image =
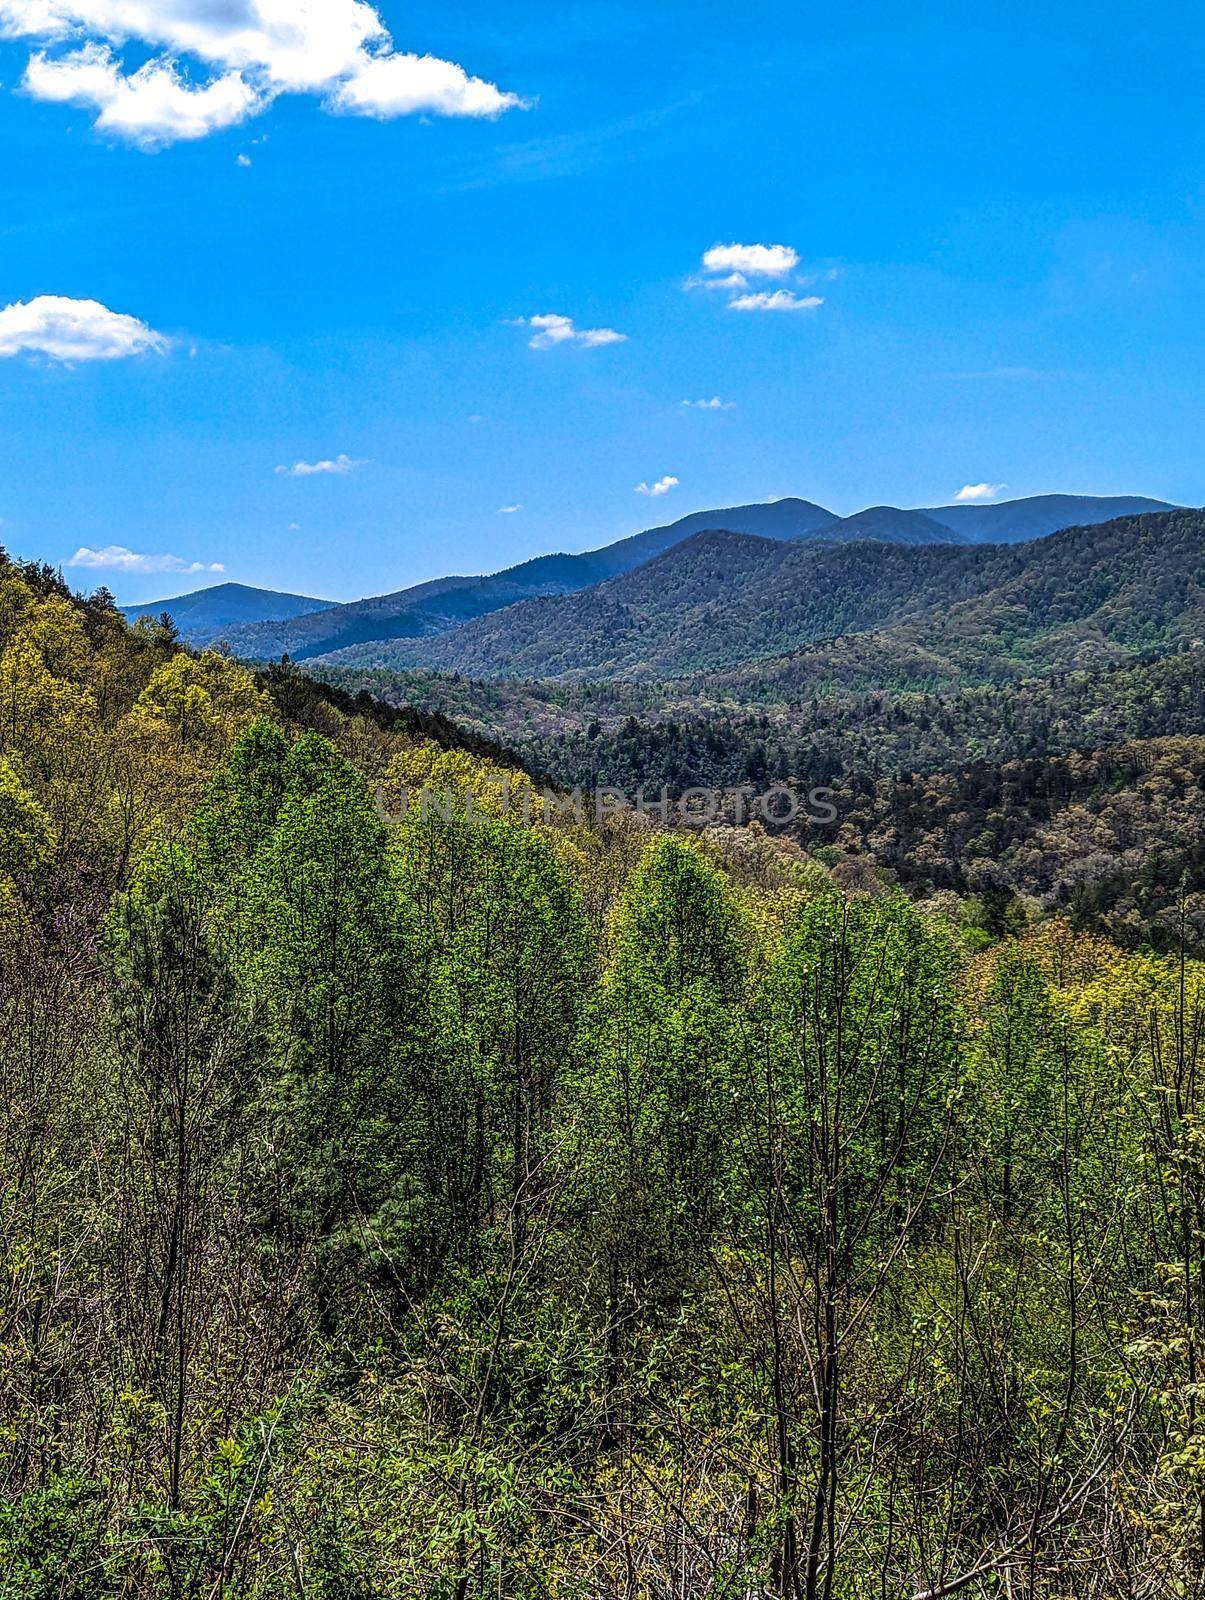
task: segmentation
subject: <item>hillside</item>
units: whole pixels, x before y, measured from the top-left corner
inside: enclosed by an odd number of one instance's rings
[[[202,646],[211,642],[224,630],[250,622],[283,622],[330,608],[330,601],[232,583],[225,583],[185,595],[120,609],[126,620],[132,622],[144,617],[158,619],[165,614],[169,616],[181,637],[191,644]]]
[[[0,1600],[1205,1600],[1205,463],[1201,446],[1205,6],[626,3],[504,7],[345,0],[0,0],[4,295],[0,307],[0,1111]]]
[[[634,572],[571,596],[516,606],[438,637],[386,649],[370,648],[327,656],[325,665],[429,668],[480,677],[665,679],[714,670],[713,692],[738,699],[815,692],[832,681],[848,687],[922,687],[1023,675],[1041,668],[1098,665],[1205,635],[1205,513],[1184,511],[1123,518],[1016,546],[782,544],[718,532],[697,535]]]
[[[1172,1580],[1156,1589],[1092,1588],[1082,1600],[1198,1592],[1175,1528],[1166,1551],[1169,1370],[1196,1404],[1191,1348],[1165,1268],[1183,1242],[1174,1178],[1200,1170],[1195,1097],[1180,1141],[1172,1091],[1190,1093],[1205,1004],[1198,892],[1205,887],[1205,737],[1163,738],[996,763],[964,755],[928,775],[901,766],[976,727],[1010,738],[1036,690],[1005,684],[952,707],[863,702],[861,736],[882,768],[837,773],[817,824],[754,822],[728,798],[714,822],[680,826],[533,807],[530,779],[481,739],[461,739],[431,703],[399,713],[278,664],[260,673],[70,594],[56,573],[0,562],[0,1191],[10,1259],[1,1277],[0,1594],[40,1600],[463,1596],[769,1595],[780,1590],[782,1530],[815,1523],[817,1474],[783,1487],[778,1439],[806,1458],[837,1416],[847,1502],[825,1555],[836,1595],[930,1595],[1030,1528],[1050,1484],[1076,1507],[1053,1597],[1130,1516],[1126,1562]],[[913,627],[920,593],[996,597],[1053,629],[1087,613],[1119,634],[1166,630],[1192,531],[1167,519],[1160,563],[1144,526],[1119,526],[1135,557],[1115,591],[1077,596],[1062,564],[1097,578],[1076,541],[1035,587],[1022,550],[860,544],[816,548],[707,532],[667,555],[659,586],[698,650],[712,589],[746,575],[763,602],[798,568],[793,615],[886,613]],[[1200,650],[1091,676],[1098,717],[1200,716]],[[816,704],[787,717],[802,766],[809,723],[839,746],[849,707]],[[1170,1336],[1118,1348],[1149,1300]],[[612,684],[561,688],[562,703],[661,691]],[[732,787],[754,792],[768,769],[750,742]],[[1052,678],[1049,725],[1061,738],[1077,711]],[[837,1402],[814,1384],[837,1333]],[[707,728],[691,764],[732,755]],[[634,736],[611,742],[649,785]],[[678,1583],[679,1551],[707,1556]]]
[[[488,577],[451,577],[433,580],[393,593],[330,607],[283,623],[254,623],[226,629],[220,641],[234,653],[250,659],[265,659],[287,655],[296,661],[362,641],[417,637],[451,628],[490,611],[529,598],[573,592],[599,580],[602,573],[583,556],[554,555],[537,558]]]
[[[945,544],[910,547],[863,541],[847,544],[778,542],[725,532],[700,532],[634,571],[573,595],[515,606],[438,637],[385,647],[370,646],[325,657],[324,664],[372,666],[417,665],[483,677],[618,677],[648,679],[681,675],[780,653],[805,640],[823,639],[838,631],[867,629],[963,591],[972,574],[990,558],[988,553]]]
[[[803,646],[779,659],[738,665],[710,680],[708,693],[739,703],[795,703],[835,691],[928,689],[1029,677],[1042,672],[1084,669],[1116,662],[1145,651],[1160,651],[1205,639],[1205,511],[1178,511],[1119,519],[1097,528],[1073,529],[1030,544],[995,549],[981,570],[982,589],[889,626]]]

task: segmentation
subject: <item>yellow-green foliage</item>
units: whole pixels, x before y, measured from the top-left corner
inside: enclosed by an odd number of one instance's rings
[[[433,805],[446,806],[449,799],[458,811],[466,806],[487,818],[501,816],[507,809],[518,817],[540,818],[543,814],[543,798],[526,773],[514,768],[490,769],[464,751],[444,749],[430,740],[420,740],[398,751],[385,771],[382,800],[393,811],[401,810],[404,793],[409,806],[419,812],[425,790]]]
[[[55,843],[54,830],[50,820],[23,782],[13,759],[0,758],[0,876],[13,879],[35,873],[46,866],[52,858]]]

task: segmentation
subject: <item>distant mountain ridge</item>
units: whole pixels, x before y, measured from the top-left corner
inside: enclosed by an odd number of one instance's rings
[[[1144,514],[1178,509],[1170,503],[1141,496],[1092,497],[1061,494],[1050,494],[990,504],[966,503],[927,509],[924,514],[940,522],[972,543],[1017,543],[1043,537],[1066,527],[1092,525],[1124,516]]]
[[[206,645],[227,629],[250,622],[291,620],[309,613],[328,609],[331,603],[326,600],[257,588],[231,582],[210,587],[181,597],[120,608],[126,619],[132,622],[144,617],[157,618],[165,612],[171,617],[182,638],[192,645]]]
[[[1066,525],[1099,523],[1118,515],[1168,509],[1166,503],[1141,497],[1096,497],[1053,495],[989,505],[965,505],[915,510],[880,505],[844,518],[808,500],[793,498],[697,512],[583,554],[560,553],[537,557],[490,575],[439,578],[400,591],[337,605],[268,594],[268,601],[257,615],[252,605],[220,621],[185,619],[185,608],[214,590],[149,607],[129,608],[127,614],[155,614],[166,609],[192,643],[220,643],[239,656],[263,660],[287,655],[300,662],[355,647],[443,634],[520,602],[574,594],[634,570],[701,532],[716,530],[783,543],[844,543],[870,541],[913,546],[1018,542],[1042,536]],[[299,601],[292,612],[270,602]],[[220,590],[242,590],[240,585],[222,585]]]
[[[829,537],[838,537],[845,541],[862,539],[908,545],[959,544],[970,542],[966,535],[945,523],[937,512],[904,509],[888,506],[875,506],[840,520],[826,532]]]

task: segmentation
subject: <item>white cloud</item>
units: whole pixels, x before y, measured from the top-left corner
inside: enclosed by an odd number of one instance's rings
[[[799,294],[798,290],[815,279],[804,276],[793,276],[801,262],[797,251],[789,245],[737,244],[715,244],[702,257],[703,276],[686,279],[686,286],[720,290],[728,295],[728,308],[742,312],[814,311],[824,302],[820,296]],[[777,280],[779,287],[754,288],[750,282],[758,280]]]
[[[236,158],[237,165],[243,168],[249,168],[253,165],[251,158],[241,152]]]
[[[706,289],[726,291],[734,291],[748,287],[748,279],[743,273],[734,272],[716,277],[693,277],[687,280],[686,287],[690,288],[701,287]]]
[[[734,409],[736,403],[722,400],[718,395],[712,397],[693,400],[686,399],[681,402],[683,407],[706,411],[714,411]]]
[[[428,112],[449,116],[494,117],[508,109],[524,104],[516,95],[500,91],[494,84],[468,75],[459,65],[432,57],[398,53],[370,56],[353,76],[341,82],[331,95],[331,105],[336,109],[383,119],[418,112]]]
[[[80,546],[66,564],[70,568],[81,568],[149,574],[174,572],[191,574],[206,573],[222,573],[226,570],[222,563],[189,562],[171,554],[158,555],[140,554],[118,545],[110,545],[99,549]]]
[[[112,311],[99,302],[46,294],[25,302],[16,302],[0,310],[0,356],[14,356],[24,352],[41,354],[57,362],[118,359],[152,352],[163,353],[169,348],[169,340],[132,316]]]
[[[84,105],[96,112],[95,127],[149,149],[178,140],[191,140],[242,121],[257,107],[258,93],[237,73],[224,73],[199,88],[182,79],[173,61],[155,58],[127,77],[107,46],[92,43],[55,59],[39,52],[30,57],[23,86],[39,100]]]
[[[515,514],[523,510],[523,506],[520,502],[515,504],[507,505],[498,508],[498,514],[505,515],[510,515]]]
[[[822,296],[798,296],[792,290],[780,289],[775,291],[751,293],[739,296],[729,302],[729,309],[741,312],[794,312],[815,310],[824,303]]]
[[[575,335],[576,341],[587,348],[604,346],[627,341],[627,335],[608,328],[583,329]]]
[[[571,345],[583,348],[594,348],[626,341],[627,336],[609,328],[578,329],[571,318],[558,314],[540,314],[527,318],[514,319],[513,325],[532,329],[532,335],[528,342],[532,349],[546,349],[561,345]]]
[[[666,475],[651,484],[643,482],[635,486],[635,492],[650,497],[660,497],[666,494],[679,485],[679,479],[672,475]]]
[[[298,461],[291,465],[278,465],[275,469],[276,474],[299,478],[317,475],[345,475],[368,463],[363,460],[357,460],[341,453],[332,459],[323,459],[312,462]]]
[[[741,281],[730,285],[734,287],[744,287],[744,276],[782,278],[793,272],[799,263],[799,256],[792,247],[785,245],[740,244],[714,245],[703,254],[702,263],[704,270],[710,273],[734,273]]]
[[[200,136],[259,113],[283,92],[319,94],[327,110],[382,118],[417,113],[488,118],[526,102],[450,62],[398,50],[376,9],[364,0],[61,0],[0,0],[0,35],[34,40],[62,52],[52,55],[37,49],[29,61],[24,88],[36,97],[85,105],[96,112],[96,126],[146,148]],[[150,59],[129,75],[115,51],[129,44],[152,52]],[[199,66],[196,80],[178,65],[183,57]]]
[[[955,502],[981,502],[990,500],[1008,486],[1003,483],[985,483],[964,485],[957,493],[955,497]]]

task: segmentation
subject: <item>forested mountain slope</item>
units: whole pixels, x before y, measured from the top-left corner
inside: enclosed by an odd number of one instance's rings
[[[1197,646],[1101,668],[969,687],[944,694],[874,690],[745,705],[716,703],[696,685],[485,681],[427,673],[329,669],[329,681],[351,695],[361,691],[397,707],[440,712],[460,726],[502,741],[568,788],[579,783],[679,792],[695,784],[807,782],[852,774],[880,776],[946,770],[970,758],[995,765],[1025,756],[1040,757],[1171,735],[1205,733],[1205,647]]]
[[[1205,636],[1205,512],[1176,511],[1118,519],[1017,546],[907,546],[872,543],[786,545],[720,533],[699,534],[639,569],[575,595],[514,606],[438,637],[380,649],[369,647],[325,657],[330,666],[421,666],[478,677],[662,679],[715,670],[714,693],[750,699],[755,680],[766,694],[807,692],[808,686],[890,687],[987,680],[1050,667],[1085,666]]]
[[[433,639],[333,653],[322,661],[335,665],[420,665],[485,677],[665,677],[777,653],[804,639],[826,638],[837,630],[858,631],[916,611],[944,596],[965,593],[989,558],[986,552],[942,544],[909,547],[864,540],[847,544],[778,542],[718,531],[699,533],[639,568],[574,595],[512,607]]]
[[[397,703],[437,706],[463,723],[509,741],[527,761],[568,788],[610,786],[627,795],[680,795],[699,785],[727,794],[726,815],[736,815],[738,791],[761,794],[783,785],[802,798],[816,786],[829,787],[836,817],[820,826],[803,811],[786,831],[858,883],[885,867],[915,895],[942,888],[975,895],[989,885],[1005,896],[1033,897],[1047,913],[1062,910],[1128,941],[1152,935],[1153,923],[1166,916],[1182,885],[1205,889],[1205,646],[1118,666],[971,688],[944,697],[922,693],[839,695],[761,711],[720,711],[668,689],[606,684],[539,685],[336,672],[336,682],[361,684]]]
[[[1200,913],[1205,907],[1205,735],[1144,740],[1059,756],[1028,755],[999,765],[978,761],[933,774],[873,777],[861,772],[834,781],[830,798],[838,821],[823,832],[798,830],[831,863],[842,862],[846,882],[887,870],[914,895],[939,890],[990,896],[1002,911],[1017,895],[1045,914],[1069,915],[1079,926],[1099,927],[1120,943],[1174,948],[1184,935],[1181,919],[1188,896]],[[1012,915],[1024,917],[1024,909],[1013,904]]]
[[[843,539],[869,539],[909,545],[967,543],[964,535],[950,527],[934,514],[918,510],[907,510],[889,506],[877,506],[868,508],[842,520],[827,532],[832,537]]]
[[[434,580],[401,591],[327,608],[290,622],[249,624],[227,629],[221,635],[222,646],[246,658],[261,660],[288,655],[295,660],[305,660],[321,652],[367,640],[406,638],[442,631],[490,611],[533,596],[566,594],[598,581],[605,573],[584,556],[555,555],[537,558],[489,577],[452,577]]]
[[[348,695],[278,666],[258,675],[217,653],[192,651],[150,617],[128,625],[106,594],[87,600],[72,594],[59,575],[44,565],[13,563],[0,549],[0,832],[11,836],[0,840],[0,909],[22,875],[15,868],[29,848],[29,884],[84,900],[95,914],[150,840],[180,824],[233,740],[256,719],[273,718],[292,730],[326,734],[370,769],[400,743],[420,739],[503,763],[507,753],[482,734],[464,734],[438,713],[416,708],[389,709],[365,694]]]
[[[739,702],[790,702],[836,691],[876,689],[938,689],[966,683],[995,681],[1122,661],[1131,654],[1205,640],[1205,511],[1178,511],[1120,519],[1099,527],[1070,530],[1033,543],[998,550],[979,572],[986,581],[981,590],[884,628],[855,633],[713,676],[710,693]]]
[[[695,512],[666,525],[650,529],[594,552],[591,558],[610,576],[629,571],[696,534],[717,530],[753,535],[765,539],[789,541],[826,537],[843,522],[836,514],[812,502],[797,498],[786,498],[773,501]]]

